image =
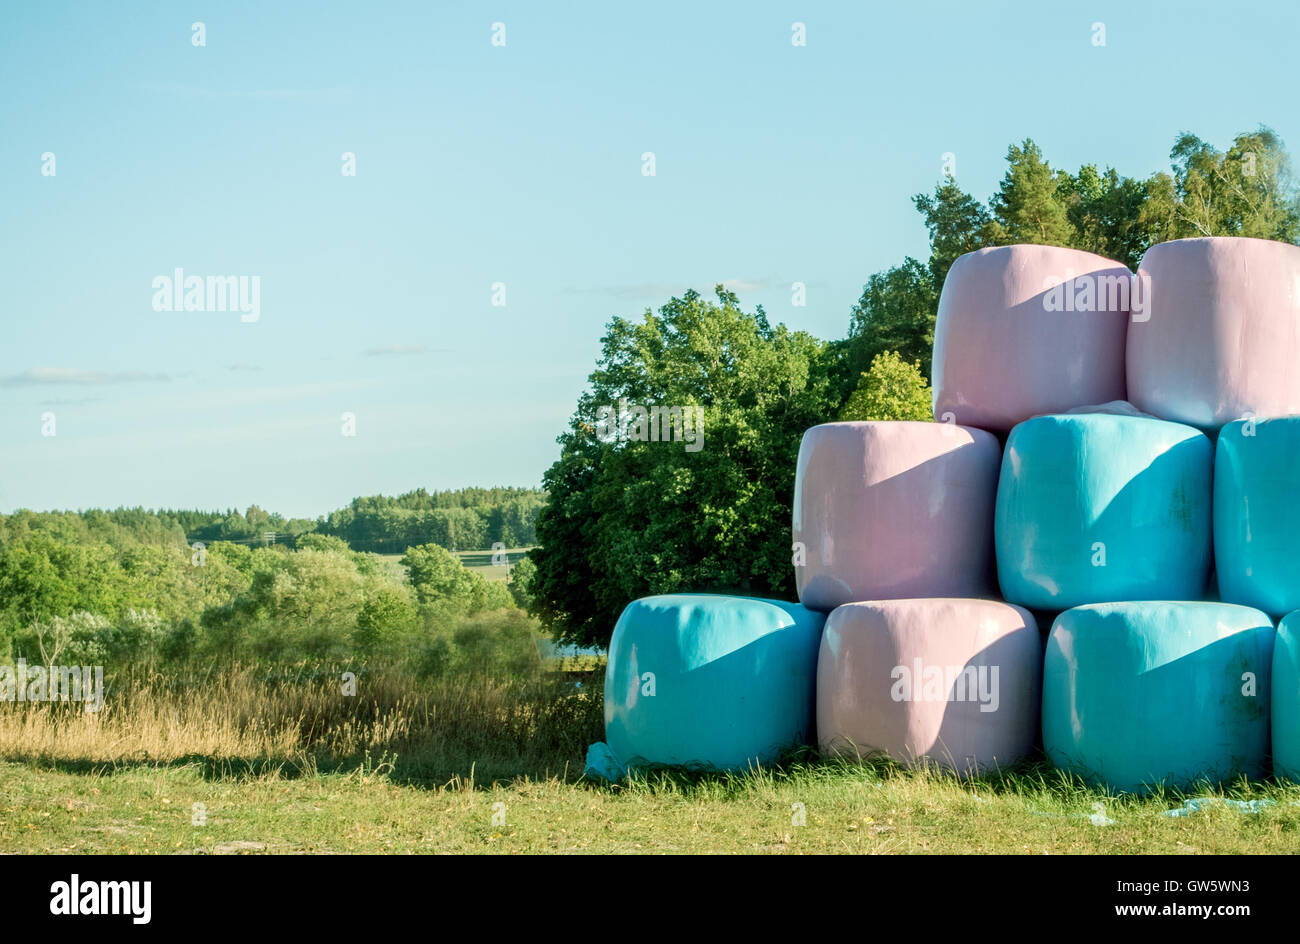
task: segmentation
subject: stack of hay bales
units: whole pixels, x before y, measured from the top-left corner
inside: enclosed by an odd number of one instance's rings
[[[605,697],[611,766],[649,762],[736,768],[773,761],[785,748],[815,740],[824,753],[875,754],[972,773],[1013,764],[1032,751],[1038,732],[1050,761],[1092,780],[1125,790],[1267,773],[1270,753],[1277,773],[1300,776],[1300,611],[1300,395],[1300,247],[1265,240],[1207,237],[1160,244],[1146,252],[1137,274],[1091,253],[1049,246],[998,246],[961,256],[947,275],[938,313],[932,371],[936,422],[828,423],[806,431],[797,463],[793,527],[799,605],[724,597],[658,597],[629,605],[615,630]]]

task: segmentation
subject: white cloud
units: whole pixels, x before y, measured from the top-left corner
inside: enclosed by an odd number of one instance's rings
[[[33,367],[22,373],[3,378],[0,382],[2,386],[20,386],[54,384],[97,385],[142,382],[169,382],[172,378],[166,374],[141,371],[121,371],[117,372],[70,368],[48,367]]]
[[[781,282],[775,277],[771,276],[757,279],[726,279],[721,284],[729,291],[739,294],[760,291],[771,287]]]
[[[394,344],[390,345],[369,348],[363,352],[366,356],[377,356],[419,354],[426,353],[428,349],[423,345]]]

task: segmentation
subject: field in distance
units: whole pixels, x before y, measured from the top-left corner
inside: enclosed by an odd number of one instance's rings
[[[503,581],[508,579],[508,566],[493,563],[493,556],[499,552],[488,550],[457,551],[456,555],[466,568],[476,570],[486,579]],[[519,563],[532,547],[505,549],[510,568]],[[400,564],[402,554],[381,554],[380,556],[396,574],[404,575],[405,571]]]

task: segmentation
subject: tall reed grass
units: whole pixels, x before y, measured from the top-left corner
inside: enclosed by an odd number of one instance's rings
[[[562,674],[545,672],[530,680],[473,675],[423,680],[401,665],[377,665],[361,668],[319,664],[275,667],[240,664],[161,671],[138,665],[107,676],[103,709],[88,713],[81,704],[0,702],[0,758],[80,770],[145,764],[198,763],[213,776],[263,775],[274,770],[289,776],[319,770],[383,764],[394,779],[433,783],[471,776],[486,781],[517,777],[580,776],[585,746],[603,735],[602,673],[591,673],[580,688]],[[344,671],[355,671],[355,694],[345,694]]]

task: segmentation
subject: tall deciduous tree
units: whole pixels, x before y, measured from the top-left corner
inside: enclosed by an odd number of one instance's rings
[[[1070,245],[1120,262],[1134,271],[1143,253],[1153,242],[1160,241],[1159,231],[1142,218],[1142,210],[1149,197],[1149,189],[1145,182],[1119,175],[1112,167],[1100,173],[1094,164],[1083,165],[1075,176],[1064,172],[1059,174],[1057,195],[1065,207],[1074,235]]]
[[[868,370],[874,358],[885,351],[895,350],[908,361],[920,360],[928,377],[938,297],[931,271],[914,258],[907,257],[901,265],[870,277],[851,315],[849,334],[850,346],[850,367],[855,377]]]
[[[681,591],[724,591],[790,598],[793,590],[789,528],[795,461],[802,431],[835,415],[841,400],[832,378],[840,352],[807,334],[769,325],[763,311],[743,312],[735,295],[717,286],[715,302],[692,291],[635,321],[617,317],[609,324],[596,369],[561,442],[561,456],[543,478],[551,500],[536,521],[541,546],[529,555],[538,568],[528,588],[533,596],[531,611],[545,620],[562,640],[582,643],[607,644],[618,614],[629,601],[647,594]],[[617,406],[624,397],[630,405],[699,406],[704,416],[702,449],[688,452],[683,441],[602,441],[596,436],[600,406]]]
[[[1157,174],[1148,184],[1151,194],[1144,211],[1148,225],[1163,239],[1221,235],[1234,235],[1296,242],[1300,237],[1300,203],[1288,154],[1276,133],[1262,126],[1255,132],[1237,135],[1228,151],[1222,153],[1195,135],[1185,132],[1179,135],[1171,151],[1172,174]]]

